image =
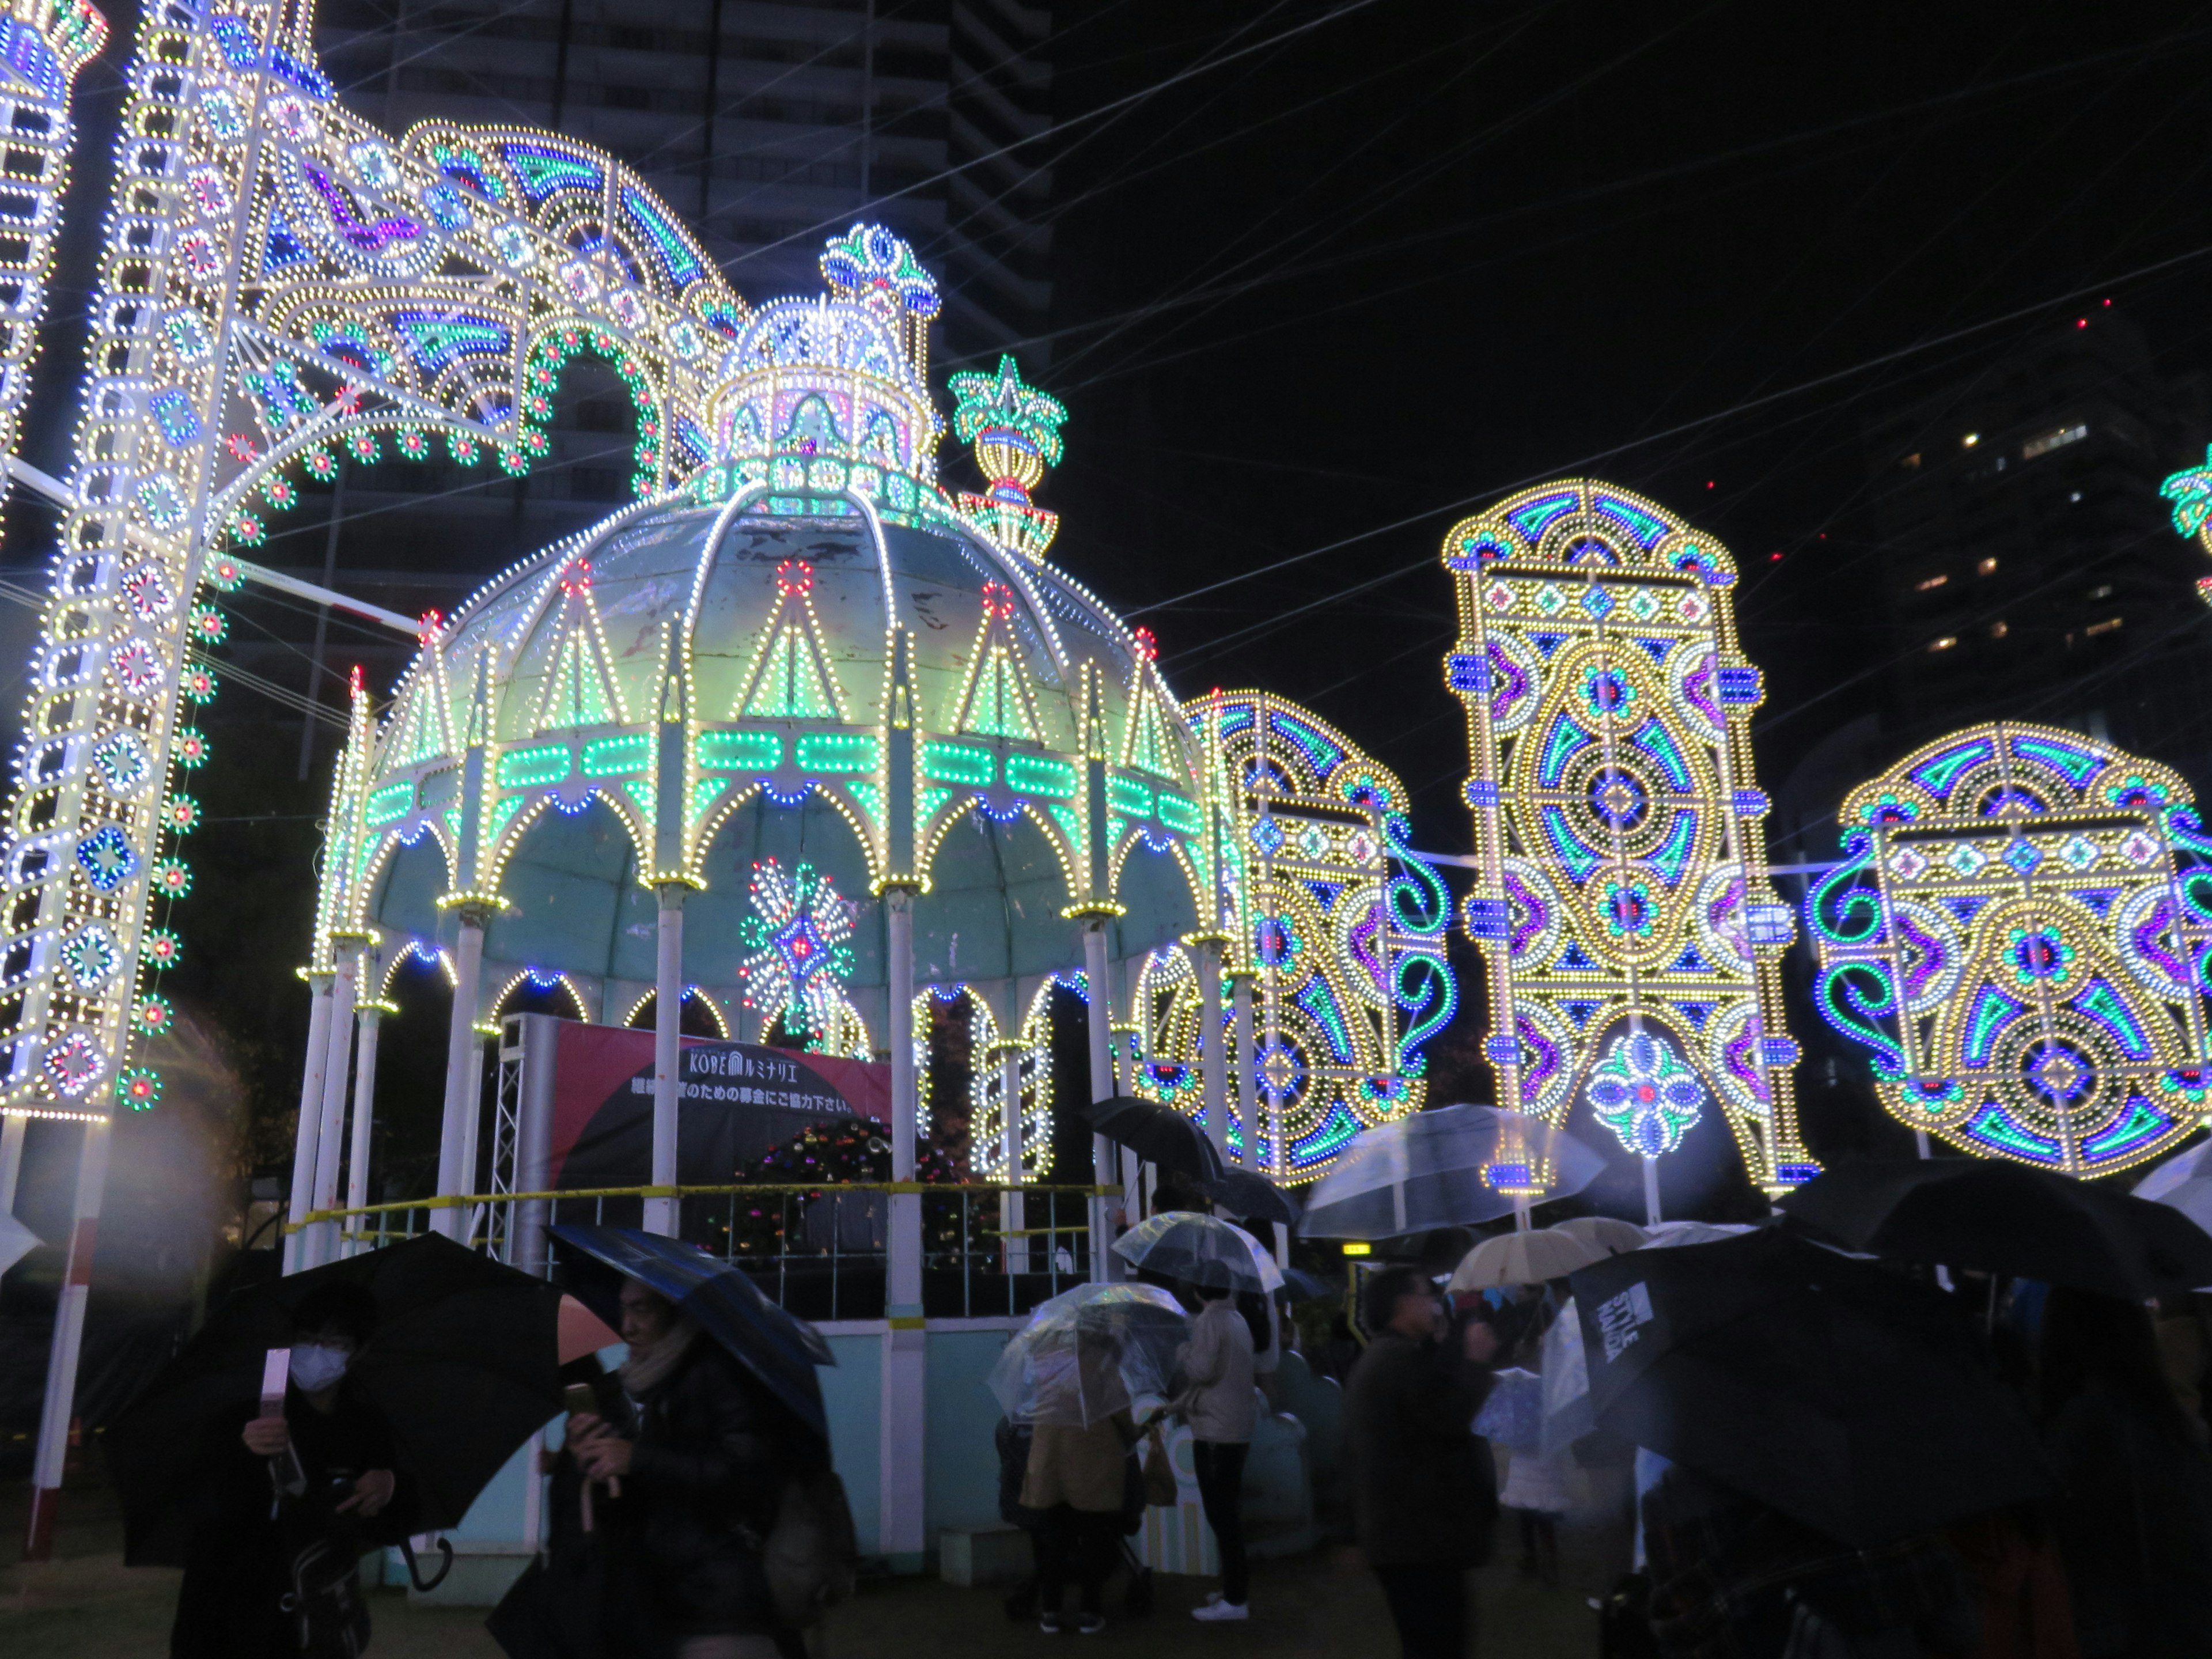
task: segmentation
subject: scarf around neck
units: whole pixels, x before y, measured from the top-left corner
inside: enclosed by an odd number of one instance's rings
[[[650,1345],[632,1346],[629,1357],[616,1373],[625,1392],[635,1399],[667,1379],[700,1334],[699,1327],[685,1316],[678,1316],[659,1340]]]

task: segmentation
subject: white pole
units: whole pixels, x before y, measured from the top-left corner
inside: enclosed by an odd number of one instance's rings
[[[311,1016],[295,1135],[295,1153],[283,1250],[283,1270],[289,1274],[304,1266],[305,1237],[299,1230],[304,1216],[311,1208],[324,1075],[327,1062],[329,1025],[331,1015],[331,974],[311,974],[307,976],[312,993]]]
[[[1658,1161],[1655,1157],[1646,1156],[1642,1158],[1644,1186],[1648,1225],[1657,1225],[1662,1218],[1658,1175]]]
[[[344,1114],[350,1071],[356,983],[361,941],[343,939],[337,943],[337,960],[330,997],[328,1043],[316,1141],[311,1209],[325,1212],[336,1208],[344,1142]],[[335,1259],[337,1224],[324,1221],[310,1229],[301,1257],[302,1266],[318,1266]]]
[[[1236,1048],[1234,1088],[1229,1091],[1231,1108],[1239,1126],[1237,1164],[1255,1170],[1262,1168],[1256,1146],[1261,1117],[1260,1099],[1262,1091],[1259,1078],[1255,1042],[1254,996],[1255,976],[1248,969],[1231,971],[1231,977]]]
[[[1219,1014],[1222,951],[1218,939],[1200,939],[1196,947],[1196,967],[1200,1006],[1197,1055],[1200,1075],[1206,1132],[1225,1164],[1228,1154],[1226,1089],[1228,1076]]]
[[[925,1551],[926,1330],[922,1303],[921,1197],[917,1193],[894,1193],[889,1205],[886,1328],[879,1419],[879,1548],[897,1570],[919,1570]],[[884,890],[889,1000],[888,1039],[890,1050],[892,1175],[895,1182],[913,1182],[915,1174],[919,1103],[915,1059],[913,889],[894,886]]]
[[[1018,1024],[1010,1024],[998,1048],[1002,1114],[1002,1149],[1007,1188],[1018,1188],[1024,1179],[1022,1138],[1023,1128],[1020,1070],[1023,1048],[1017,1036]],[[1025,1228],[1025,1201],[1018,1189],[1003,1193],[1000,1202],[1001,1231],[1011,1235]],[[1008,1237],[1006,1242],[1009,1273],[1029,1272],[1030,1255],[1026,1238]],[[1012,987],[1010,981],[1008,1002],[1012,1003]]]
[[[673,883],[659,886],[654,1044],[654,1072],[650,1184],[657,1188],[673,1188],[678,1184],[680,1110],[681,1014],[684,988],[684,903],[686,888]],[[647,1232],[675,1237],[680,1230],[680,1200],[673,1195],[657,1195],[645,1200],[643,1226]]]
[[[1091,1101],[1097,1103],[1112,1097],[1115,1090],[1111,1048],[1112,994],[1108,963],[1107,917],[1091,914],[1081,919],[1089,1004],[1086,1018]],[[1121,1279],[1121,1261],[1110,1251],[1112,1200],[1095,1195],[1090,1206],[1091,1279],[1097,1283]],[[1104,1135],[1093,1133],[1093,1182],[1101,1187],[1115,1184],[1119,1174],[1115,1144]]]
[[[347,1168],[347,1208],[358,1212],[368,1203],[368,1181],[371,1160],[376,1069],[382,1010],[371,1002],[359,1009],[351,1142]],[[366,1224],[357,1217],[356,1230]]]
[[[476,1118],[480,1107],[481,1060],[476,1029],[485,921],[480,910],[461,909],[455,956],[456,979],[449,1035],[437,1196],[450,1201],[470,1194],[475,1181]],[[469,1233],[469,1213],[457,1204],[449,1204],[433,1213],[433,1228],[465,1244]]]
[[[33,1563],[50,1559],[73,1413],[74,1396],[111,1135],[110,1123],[103,1119],[88,1122],[80,1158],[64,1283],[57,1308],[33,1472],[33,1494],[23,1559]]]
[[[27,1118],[21,1114],[11,1114],[0,1120],[0,1215],[12,1214],[19,1184]]]

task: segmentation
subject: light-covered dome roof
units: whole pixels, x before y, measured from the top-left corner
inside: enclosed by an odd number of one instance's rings
[[[675,881],[697,889],[686,940],[737,934],[747,872],[763,858],[809,864],[861,907],[887,884],[915,886],[918,970],[926,980],[957,981],[1049,973],[1076,959],[1070,910],[1118,911],[1116,957],[1132,956],[1197,926],[1197,894],[1210,891],[1203,756],[1139,636],[1040,555],[1042,513],[1019,501],[980,512],[936,487],[933,446],[941,425],[922,386],[922,331],[910,276],[763,307],[727,362],[717,459],[677,491],[636,505],[502,573],[426,635],[380,723],[357,715],[325,873],[319,959],[335,930],[428,939],[440,908],[475,905],[495,915],[486,950],[495,961],[611,980],[650,980],[652,888]],[[854,982],[880,982],[880,952],[860,916]]]

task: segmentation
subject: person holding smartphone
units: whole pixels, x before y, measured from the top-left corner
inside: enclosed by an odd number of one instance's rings
[[[221,1522],[201,1528],[186,1568],[171,1633],[170,1659],[264,1659],[342,1650],[329,1645],[340,1626],[359,1650],[368,1633],[356,1564],[371,1543],[404,1535],[411,1494],[395,1471],[391,1432],[380,1414],[345,1387],[352,1360],[374,1337],[374,1300],[357,1285],[332,1285],[307,1297],[296,1311],[283,1411],[246,1421],[222,1478]]]

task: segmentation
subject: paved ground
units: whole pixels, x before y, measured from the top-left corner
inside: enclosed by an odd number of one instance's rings
[[[0,1653],[45,1659],[162,1659],[179,1574],[121,1567],[119,1525],[110,1495],[98,1488],[70,1494],[54,1562],[0,1566]],[[1199,1626],[1186,1613],[1211,1584],[1192,1577],[1160,1579],[1156,1612],[1144,1620],[1115,1619],[1093,1645],[1159,1655],[1267,1656],[1268,1659],[1390,1659],[1396,1650],[1374,1581],[1339,1551],[1255,1565],[1253,1620],[1242,1626]],[[1007,1621],[1000,1591],[961,1590],[932,1580],[904,1579],[868,1584],[854,1604],[839,1611],[813,1638],[816,1659],[978,1659],[1032,1656],[1045,1638],[1032,1624]],[[1483,1653],[1522,1659],[1583,1659],[1595,1653],[1595,1620],[1583,1599],[1603,1575],[1597,1540],[1567,1540],[1566,1588],[1549,1590],[1522,1583],[1506,1567],[1486,1571],[1480,1594]],[[481,1628],[482,1611],[410,1608],[402,1591],[374,1594],[374,1659],[498,1659],[499,1650]],[[19,1550],[27,1498],[22,1483],[0,1486],[0,1559],[12,1563]]]

